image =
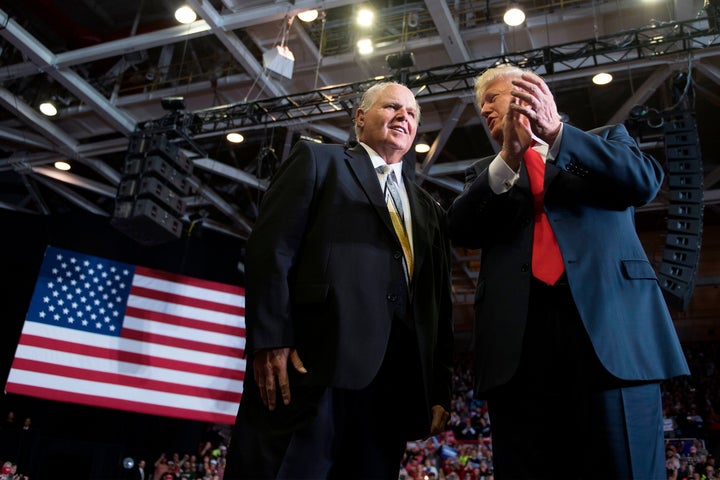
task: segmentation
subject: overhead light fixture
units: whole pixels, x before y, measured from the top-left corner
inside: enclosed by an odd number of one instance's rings
[[[356,21],[359,26],[364,27],[369,27],[373,26],[374,22],[374,13],[371,9],[367,8],[361,8],[358,12],[356,17]]]
[[[312,10],[308,10],[298,13],[297,16],[301,21],[308,23],[313,21],[317,19],[319,14],[317,9],[310,9]]]
[[[295,57],[287,45],[286,46],[289,31],[291,27],[294,17],[290,16],[286,16],[283,22],[280,35],[281,40],[279,44],[263,53],[263,65],[265,69],[288,79],[292,79]]]
[[[430,150],[430,146],[427,141],[425,135],[422,135],[415,145],[414,149],[416,153],[420,153],[422,154],[426,153]]]
[[[185,110],[186,106],[185,104],[184,97],[180,96],[170,96],[161,98],[161,105],[164,110],[172,112],[176,112],[181,110]]]
[[[358,53],[362,55],[368,55],[374,51],[374,47],[371,38],[362,38],[357,41],[357,45]]]
[[[189,24],[193,22],[197,19],[197,14],[188,6],[182,6],[175,11],[175,18],[179,23],[184,24]]]
[[[505,13],[503,17],[503,21],[510,26],[518,26],[522,24],[525,20],[525,14],[522,9],[515,5],[511,5]]]
[[[263,64],[264,68],[288,79],[292,79],[294,67],[294,55],[287,46],[282,45],[278,45],[273,48],[263,53]]]
[[[58,111],[57,108],[52,101],[45,101],[39,105],[39,108],[40,112],[47,116],[51,117],[57,115]]]
[[[592,80],[594,84],[599,85],[604,85],[608,84],[613,80],[613,76],[610,73],[602,72],[593,76]]]
[[[67,162],[63,161],[57,161],[54,163],[54,167],[59,170],[65,171],[69,171],[71,169],[71,165]]]
[[[226,139],[228,142],[235,143],[241,143],[244,141],[244,137],[241,133],[237,132],[231,132],[226,135]]]

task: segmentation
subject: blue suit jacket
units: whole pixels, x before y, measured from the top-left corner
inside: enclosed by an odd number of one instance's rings
[[[560,246],[572,296],[599,360],[612,375],[625,380],[657,380],[690,373],[655,274],[635,231],[634,208],[652,200],[661,186],[664,174],[659,164],[640,150],[622,124],[586,132],[565,124],[556,162],[547,164],[545,182],[545,209]],[[493,157],[482,159],[468,169],[465,190],[454,202],[449,212],[451,237],[455,245],[482,249],[481,267],[475,301],[475,347],[477,391],[482,392],[508,381],[518,366],[528,310],[533,222],[532,198],[525,168],[521,168],[518,183],[506,193],[495,195],[489,185],[487,168]]]
[[[403,178],[411,206],[415,265],[412,294],[408,292],[402,264],[402,248],[393,228],[376,173],[364,148],[358,144],[353,148],[299,141],[283,164],[262,200],[260,214],[247,244],[246,271],[246,313],[248,352],[259,348],[296,347],[309,372],[302,380],[306,384],[354,389],[363,388],[375,378],[385,354],[393,319],[412,320],[411,328],[416,333],[424,395],[428,417],[419,421],[417,426],[429,430],[430,406],[438,404],[450,409],[453,342],[450,267],[450,245],[445,212],[433,198],[417,186],[408,175],[411,167],[404,165]]]

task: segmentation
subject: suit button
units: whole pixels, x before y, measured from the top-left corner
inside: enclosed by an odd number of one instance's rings
[[[528,264],[526,263],[521,266],[521,272],[526,273],[524,272],[528,272],[530,268]]]
[[[387,294],[386,299],[391,302],[396,302],[398,298],[397,295],[393,294]]]
[[[393,255],[393,256],[395,260],[399,260],[402,259],[403,255],[401,252],[395,251]]]

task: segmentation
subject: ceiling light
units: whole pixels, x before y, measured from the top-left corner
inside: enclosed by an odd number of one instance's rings
[[[53,116],[57,115],[58,111],[55,105],[50,101],[47,101],[40,104],[39,107],[40,112],[47,116]]]
[[[373,25],[374,21],[374,12],[367,8],[363,8],[358,11],[356,19],[357,25],[364,27],[369,27]]]
[[[593,83],[597,85],[605,85],[609,83],[613,80],[613,76],[610,73],[602,72],[597,74],[592,78]]]
[[[281,26],[281,30],[279,36],[280,40],[279,44],[263,53],[263,65],[266,70],[274,73],[288,79],[292,79],[295,59],[293,53],[287,45],[288,35],[295,16],[285,16]]]
[[[185,110],[186,108],[184,97],[180,96],[170,96],[161,98],[161,105],[164,110],[171,112],[177,112],[181,110]]]
[[[430,150],[430,146],[427,141],[426,137],[423,135],[418,141],[415,146],[414,148],[416,153],[426,153]]]
[[[313,10],[308,10],[298,13],[297,16],[301,21],[306,22],[311,22],[317,19],[319,14],[317,9],[311,9]]]
[[[358,54],[359,53],[362,55],[367,55],[373,52],[374,50],[373,44],[371,39],[367,38],[363,38],[357,41]]]
[[[54,163],[54,167],[59,170],[65,171],[69,171],[71,168],[70,164],[64,161],[57,161]]]
[[[231,132],[226,135],[226,139],[228,142],[235,143],[240,143],[244,141],[244,136],[241,134],[237,132]]]
[[[185,24],[189,24],[193,22],[197,19],[197,15],[190,7],[186,6],[182,6],[175,11],[175,19],[180,23]]]
[[[505,23],[510,26],[517,26],[522,24],[525,20],[525,14],[519,7],[513,6],[506,11],[503,17]]]

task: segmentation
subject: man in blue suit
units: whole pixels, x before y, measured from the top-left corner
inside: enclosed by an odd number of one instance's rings
[[[622,124],[585,132],[560,121],[551,91],[539,76],[516,67],[504,66],[488,70],[475,81],[476,99],[493,138],[502,148],[498,155],[480,160],[467,169],[465,191],[455,200],[448,213],[451,236],[454,245],[483,249],[475,303],[474,354],[477,397],[487,399],[491,423],[496,479],[563,478],[661,480],[665,478],[660,383],[663,379],[690,373],[655,275],[634,228],[634,208],[653,200],[662,183],[664,173],[657,162],[642,152]]]
[[[247,244],[246,277],[247,364],[243,395],[229,450],[225,479],[276,478],[396,479],[407,441],[441,432],[450,411],[453,343],[449,242],[445,210],[412,180],[412,166],[402,161],[413,143],[421,111],[408,87],[391,82],[374,85],[364,94],[354,118],[358,144],[348,146],[299,141],[281,167],[262,201],[259,216]],[[399,194],[388,206],[391,175]]]

